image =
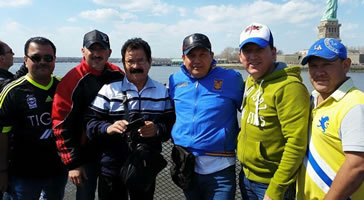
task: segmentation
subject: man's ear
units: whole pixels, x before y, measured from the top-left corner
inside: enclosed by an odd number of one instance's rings
[[[272,51],[273,62],[276,62],[277,55],[277,51],[276,47],[273,47],[271,51]]]
[[[351,65],[351,59],[350,58],[346,58],[343,62],[344,66],[344,69],[345,73],[348,73],[350,69]]]

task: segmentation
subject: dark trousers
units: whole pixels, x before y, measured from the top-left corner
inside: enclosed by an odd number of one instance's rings
[[[155,189],[155,180],[154,183],[148,191],[144,192],[129,190],[126,187],[121,181],[122,180],[118,177],[111,177],[100,175],[98,184],[99,184],[98,188],[98,192],[99,200],[128,200],[128,194],[129,192],[130,199],[133,200],[141,200],[139,199],[148,200],[153,200],[154,193]]]

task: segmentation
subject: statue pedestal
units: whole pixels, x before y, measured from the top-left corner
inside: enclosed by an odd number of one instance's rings
[[[341,41],[340,36],[340,28],[341,24],[338,23],[338,20],[328,20],[324,21],[321,21],[319,25],[318,26],[318,39],[325,38],[334,38],[340,41]]]

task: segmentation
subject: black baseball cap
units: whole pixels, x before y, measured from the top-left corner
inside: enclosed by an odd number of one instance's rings
[[[198,47],[202,47],[206,49],[211,52],[211,44],[207,36],[204,35],[199,33],[195,33],[188,36],[183,40],[183,44],[182,51],[184,55],[186,55],[194,48]]]
[[[104,33],[100,31],[96,30],[94,30],[89,32],[84,35],[83,46],[87,48],[88,48],[95,43],[97,43],[104,47],[102,48],[109,49],[110,49],[109,37]]]

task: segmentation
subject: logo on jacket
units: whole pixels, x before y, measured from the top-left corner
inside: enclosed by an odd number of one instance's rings
[[[329,117],[327,116],[322,116],[320,120],[319,121],[319,125],[317,125],[317,127],[321,127],[323,133],[325,133],[325,132],[329,125]]]
[[[29,109],[32,109],[37,108],[36,98],[32,95],[26,95],[26,99]]]
[[[214,80],[214,90],[221,90],[222,88],[223,80]]]
[[[186,82],[181,82],[183,83],[179,83],[175,86],[177,87],[181,87],[186,86],[189,84]]]
[[[45,101],[46,102],[52,102],[53,101],[52,97],[48,96]]]
[[[41,141],[43,139],[47,139],[52,137],[53,136],[53,132],[52,129],[46,129],[40,137]]]

